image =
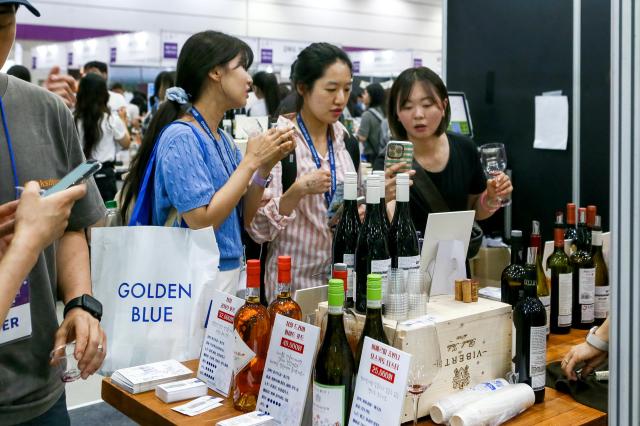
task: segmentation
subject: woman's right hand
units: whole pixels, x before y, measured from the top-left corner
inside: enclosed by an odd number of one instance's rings
[[[279,129],[273,128],[262,134],[249,138],[247,146],[246,158],[253,162],[255,168],[265,177],[269,174],[272,168],[283,158],[295,149],[294,128],[284,129]]]
[[[45,198],[40,196],[40,186],[35,182],[28,182],[25,187],[17,206],[15,218],[15,229],[13,241],[19,241],[38,251],[44,249],[63,234],[68,224],[68,220],[74,203],[85,196],[87,190],[85,184],[74,186],[64,191],[56,193]]]
[[[399,171],[408,165],[405,161],[401,163],[395,164],[389,167],[385,171],[385,201],[388,203],[396,199],[396,176]],[[415,170],[410,170],[408,173],[410,178],[409,185],[413,185],[413,178],[415,174]]]
[[[304,195],[323,194],[327,192],[331,189],[331,173],[326,170],[315,170],[298,178],[294,184]]]

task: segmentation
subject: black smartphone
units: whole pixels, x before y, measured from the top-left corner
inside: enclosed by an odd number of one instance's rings
[[[102,164],[95,160],[88,160],[78,166],[65,176],[56,184],[44,192],[45,197],[65,190],[72,186],[77,185],[93,175],[102,168]]]

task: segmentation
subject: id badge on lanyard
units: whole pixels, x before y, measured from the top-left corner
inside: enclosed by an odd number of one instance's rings
[[[32,333],[32,327],[30,305],[30,289],[29,280],[24,280],[3,323],[0,324],[0,345],[12,343],[30,337]]]

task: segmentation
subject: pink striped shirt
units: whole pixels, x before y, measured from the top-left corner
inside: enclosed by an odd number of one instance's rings
[[[275,296],[277,280],[277,256],[287,255],[292,257],[292,291],[326,284],[332,256],[332,243],[333,235],[327,224],[327,207],[323,194],[308,195],[302,198],[294,211],[288,216],[284,216],[279,213],[279,204],[282,193],[282,168],[279,162],[272,170],[273,179],[270,185],[264,192],[262,204],[250,226],[247,230],[250,236],[258,243],[270,241],[266,265],[265,280],[268,301],[272,301]],[[353,163],[344,143],[344,134],[347,130],[338,121],[333,126],[337,183],[344,182],[345,171],[355,171]],[[296,127],[296,163],[298,176],[317,170],[312,154],[302,135]],[[321,160],[321,169],[330,171],[328,153]],[[289,123],[293,124],[292,120],[286,119]],[[284,121],[282,116],[278,122]]]

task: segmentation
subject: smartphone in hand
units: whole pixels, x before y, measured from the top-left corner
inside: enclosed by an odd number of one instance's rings
[[[413,143],[406,141],[397,141],[391,140],[386,147],[385,164],[385,170],[389,167],[402,162],[407,163],[397,173],[407,173],[411,170],[413,159]]]
[[[79,165],[65,176],[56,184],[44,192],[43,196],[48,196],[65,190],[70,187],[81,183],[93,175],[102,168],[102,164],[95,160],[87,160],[87,161]]]

